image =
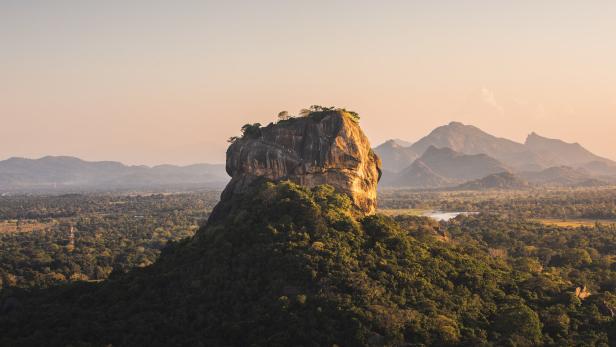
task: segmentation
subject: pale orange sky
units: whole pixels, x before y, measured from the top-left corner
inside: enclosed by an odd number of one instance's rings
[[[72,155],[91,160],[117,160],[130,164],[223,162],[227,138],[238,133],[244,122],[271,122],[280,110],[295,112],[312,104],[335,105],[359,111],[362,125],[374,146],[390,138],[416,140],[437,126],[456,120],[475,125],[496,135],[522,141],[529,132],[580,143],[600,155],[616,159],[616,3],[612,1],[227,1],[118,1],[101,2],[10,0],[0,2],[0,159],[16,156]]]

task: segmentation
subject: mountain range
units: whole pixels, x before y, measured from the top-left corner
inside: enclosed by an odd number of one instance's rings
[[[118,162],[110,161],[85,161],[78,158],[65,156],[47,156],[39,159],[11,158],[0,162],[0,192],[24,193],[83,192],[93,191],[134,190],[153,190],[195,188],[221,188],[229,180],[223,164],[197,164],[186,166],[162,165],[150,167],[142,165],[138,166],[128,166]]]
[[[467,181],[481,178],[491,174],[497,173],[510,170],[509,168],[497,160],[485,154],[463,154],[455,151],[449,148],[438,148],[434,146],[429,146],[421,157],[417,159],[409,166],[398,174],[385,173],[383,177],[383,185],[404,186],[411,186],[421,188],[459,184]]]
[[[530,187],[529,182],[521,178],[510,172],[501,172],[499,173],[489,175],[480,179],[469,181],[456,187],[456,189],[463,190],[475,190],[498,189],[510,189],[515,190],[522,189],[526,189]]]
[[[550,139],[531,132],[524,143],[494,136],[474,126],[452,121],[446,125],[438,127],[421,139],[413,143],[398,139],[389,140],[374,149],[382,161],[382,178],[378,186],[388,188],[401,188],[424,189],[438,188],[501,189],[508,187],[555,186],[592,186],[616,183],[616,162],[594,154],[577,143],[568,143],[558,139]],[[11,158],[0,162],[0,193],[59,193],[101,191],[160,191],[207,188],[220,190],[229,179],[223,164],[197,164],[186,166],[164,165],[152,166],[129,166],[115,161],[85,161],[78,158],[65,156],[47,156],[39,159]],[[501,173],[510,173],[511,175],[497,175]]]
[[[577,143],[568,143],[561,140],[543,137],[533,132],[529,135],[523,144],[507,139],[494,136],[472,125],[466,125],[459,122],[453,122],[435,129],[428,135],[409,145],[400,140],[390,140],[373,149],[381,157],[383,168],[382,187],[430,188],[452,187],[502,172],[509,172],[516,176],[513,186],[520,186],[520,181],[527,181],[534,185],[555,185],[566,186],[602,184],[616,180],[616,163],[606,158],[595,155]],[[489,180],[503,185],[502,178],[498,180]]]

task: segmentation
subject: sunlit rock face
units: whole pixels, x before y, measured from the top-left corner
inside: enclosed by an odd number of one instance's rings
[[[309,187],[325,184],[331,185],[339,192],[347,194],[360,211],[367,214],[374,213],[376,208],[377,183],[380,177],[380,160],[372,150],[368,140],[356,121],[343,111],[329,111],[310,116],[286,120],[259,129],[235,141],[227,150],[226,171],[232,178],[222,195],[223,200],[244,191],[255,180],[262,177],[275,181],[287,180]]]

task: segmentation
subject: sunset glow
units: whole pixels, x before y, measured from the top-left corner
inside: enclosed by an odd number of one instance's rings
[[[362,114],[362,126],[374,146],[392,137],[415,141],[435,127],[456,120],[479,127],[494,134],[521,142],[530,131],[579,143],[596,153],[616,160],[616,68],[616,2],[610,1],[451,1],[422,2],[412,1],[249,1],[225,3],[218,1],[121,1],[95,2],[69,1],[6,1],[0,3],[0,160],[14,156],[72,155],[91,160],[117,160],[130,164],[223,162],[228,137],[239,134],[238,124],[274,121],[278,111],[287,110],[292,114],[312,104],[344,106]]]

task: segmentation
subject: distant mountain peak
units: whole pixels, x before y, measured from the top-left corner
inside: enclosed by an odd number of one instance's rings
[[[383,164],[383,169],[394,172],[398,172],[409,166],[413,161],[417,159],[419,155],[412,150],[409,146],[401,146],[397,140],[393,139],[385,142],[373,149],[381,159]]]
[[[443,126],[438,127],[410,147],[415,153],[422,154],[432,145],[441,148],[447,147],[457,152],[468,155],[477,154],[485,154],[498,160],[516,169],[527,170],[532,169],[537,170],[547,167],[540,158],[522,144],[511,140],[494,136],[474,126],[455,121]]]
[[[616,176],[616,163],[608,159],[593,154],[578,143],[570,143],[557,139],[548,138],[540,135],[535,131],[531,132],[523,143],[518,142],[492,135],[472,125],[468,125],[458,121],[453,121],[438,127],[412,145],[401,147],[396,144],[396,140],[391,140],[374,149],[382,157],[383,167],[388,171],[395,173],[401,173],[415,160],[421,157],[426,153],[433,157],[438,157],[444,160],[448,157],[452,160],[461,155],[485,155],[495,159],[515,172],[538,172],[548,168],[562,166],[569,166],[576,169],[583,168],[590,174],[600,176]],[[454,156],[444,148],[457,152]],[[451,170],[458,170],[454,165]]]
[[[533,132],[527,136],[525,144],[528,148],[543,156],[563,165],[573,166],[577,166],[595,161],[608,161],[607,159],[597,156],[586,149],[578,143],[569,143],[559,139],[548,138],[540,135],[535,132]]]
[[[404,148],[409,147],[413,144],[412,143],[404,140],[399,139],[395,138],[397,139],[390,139],[382,143],[381,145],[377,146],[377,148]]]
[[[561,140],[548,138],[544,136],[539,135],[537,132],[533,131],[527,136],[525,143],[526,144],[528,144],[534,141],[554,141],[563,142],[563,143],[565,142]]]
[[[396,139],[392,139],[388,140],[382,144],[377,147],[383,147],[398,148],[402,147],[398,142]]]
[[[577,142],[568,142],[558,139],[549,138],[541,135],[533,131],[527,137],[525,143],[526,145],[535,141],[541,141],[550,142],[569,145],[582,146]]]

